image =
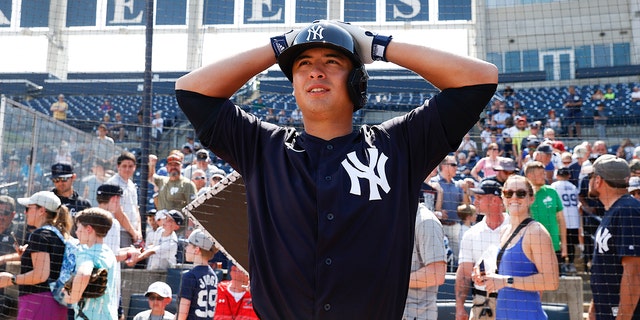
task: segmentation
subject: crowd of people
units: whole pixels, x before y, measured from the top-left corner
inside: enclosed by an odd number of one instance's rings
[[[0,288],[19,284],[18,315],[20,319],[65,318],[70,313],[108,320],[119,316],[119,269],[143,264],[147,270],[164,270],[179,262],[180,239],[184,239],[184,260],[195,265],[183,276],[177,303],[176,319],[232,319],[242,311],[242,319],[333,318],[432,319],[437,316],[437,292],[447,270],[456,273],[456,314],[459,319],[545,319],[540,292],[558,289],[560,275],[575,272],[575,254],[584,254],[582,269],[590,272],[593,294],[589,316],[594,319],[637,319],[640,258],[634,250],[640,243],[634,233],[640,226],[640,148],[623,147],[624,157],[609,155],[604,141],[584,142],[570,150],[555,137],[553,129],[496,105],[500,116],[491,120],[483,159],[469,133],[498,86],[497,67],[483,61],[401,41],[338,21],[317,21],[303,28],[271,38],[271,42],[193,71],[176,81],[176,97],[205,147],[232,164],[245,177],[249,223],[250,279],[234,265],[227,265],[231,279],[222,283],[211,266],[218,252],[212,239],[201,230],[192,228],[180,209],[225,175],[210,164],[208,151],[202,152],[189,145],[169,152],[161,169],[156,155],[149,156],[147,181],[155,187],[155,209],[140,214],[137,204],[137,189],[131,180],[137,164],[135,156],[127,151],[118,157],[113,175],[94,179],[105,182],[95,188],[97,208],[72,187],[77,177],[70,163],[54,163],[50,171],[55,188],[17,199],[26,209],[25,233],[10,246],[0,262],[21,261],[20,274],[0,272]],[[353,131],[353,113],[365,104],[367,75],[364,64],[388,60],[415,72],[443,91],[405,116]],[[277,62],[293,86],[304,131],[260,121],[228,100],[249,79]],[[75,279],[63,302],[74,306],[73,311],[53,299],[48,284],[60,275],[66,246],[75,239],[78,246]],[[152,283],[146,292],[150,309],[139,317],[170,318],[165,309],[174,296],[164,283]],[[105,293],[101,297],[83,298],[83,291],[94,268],[107,268],[109,276]],[[580,136],[578,97],[570,88],[566,103],[576,135]],[[15,215],[15,200],[1,197],[5,217]],[[469,290],[473,290],[473,306],[469,313],[463,305]],[[513,90],[505,91],[506,100],[513,98]],[[513,100],[514,112],[521,108]]]

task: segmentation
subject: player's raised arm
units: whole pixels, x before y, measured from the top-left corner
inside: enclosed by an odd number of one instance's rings
[[[396,40],[389,36],[383,36],[343,22],[331,21],[347,30],[356,40],[358,44],[358,50],[364,63],[369,63],[375,61],[385,61],[392,62],[415,72],[441,90],[465,86],[481,84],[498,84],[498,70],[493,64],[470,57],[458,55],[433,48],[401,42]]]

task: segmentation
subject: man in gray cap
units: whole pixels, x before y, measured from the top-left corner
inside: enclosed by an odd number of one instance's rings
[[[76,213],[85,209],[92,207],[92,204],[87,200],[80,196],[78,192],[74,190],[73,184],[77,178],[71,165],[66,163],[57,163],[51,166],[51,179],[54,185],[54,189],[52,191],[60,199],[61,203],[67,207],[71,216],[74,217]]]
[[[502,185],[510,175],[517,171],[517,168],[514,160],[510,158],[500,158],[498,164],[499,165],[494,166],[492,170],[496,171],[496,176],[483,179],[484,180],[492,180],[497,182]]]
[[[500,242],[500,235],[502,231],[508,224],[508,216],[505,211],[501,196],[502,192],[502,184],[492,179],[484,179],[477,188],[469,188],[475,197],[474,204],[479,215],[484,215],[483,219],[465,232],[460,243],[459,264],[456,274],[455,290],[456,294],[456,318],[481,319],[492,319],[495,314],[496,298],[496,293],[487,293],[484,287],[475,285],[472,289],[473,295],[473,307],[468,315],[464,305],[471,283],[473,267],[484,261],[485,270],[497,270],[495,256],[486,253],[486,248],[492,245],[498,246]]]
[[[637,304],[640,299],[640,278],[637,273],[640,268],[640,237],[636,236],[640,228],[640,202],[629,195],[627,190],[630,173],[628,163],[623,159],[610,155],[602,155],[593,163],[593,172],[589,178],[589,195],[600,199],[605,209],[605,214],[596,232],[595,245],[591,270],[591,287],[593,295],[589,311],[590,319],[640,319],[640,309]]]

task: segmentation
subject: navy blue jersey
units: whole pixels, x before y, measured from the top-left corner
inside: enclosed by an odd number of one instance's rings
[[[191,301],[187,320],[208,319],[213,319],[216,304],[218,279],[211,267],[207,265],[197,265],[183,275],[180,290],[179,298],[184,298]]]
[[[615,319],[612,309],[618,307],[620,296],[620,284],[623,272],[622,257],[627,256],[640,256],[640,238],[637,233],[640,228],[640,202],[627,194],[616,201],[605,214],[600,225],[597,230],[591,270],[591,286],[597,319]],[[635,308],[634,319],[640,319],[640,303]]]
[[[481,85],[443,91],[424,105],[404,115],[374,126],[364,126],[350,134],[327,141],[293,129],[281,127],[262,121],[224,99],[212,98],[181,90],[176,91],[179,104],[194,126],[201,142],[242,174],[246,186],[249,221],[249,252],[252,295],[255,311],[262,319],[396,319],[402,316],[406,299],[413,246],[415,216],[420,188],[425,176],[450,152],[458,147],[462,138],[478,120],[480,113],[496,89],[496,85]]]

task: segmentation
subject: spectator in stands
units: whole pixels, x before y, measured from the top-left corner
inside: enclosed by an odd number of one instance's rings
[[[477,153],[475,148],[473,148],[469,150],[467,156],[467,163],[470,168],[473,168],[477,163],[480,159],[480,158]]]
[[[498,165],[500,160],[502,157],[498,157],[499,151],[499,146],[495,143],[491,143],[487,149],[487,156],[486,156],[478,161],[469,174],[477,181],[479,181],[483,178],[493,177],[497,174],[493,169],[493,167]]]
[[[193,147],[188,144],[184,144],[182,148],[182,152],[184,157],[183,164],[183,168],[185,168],[189,166],[194,164],[195,160],[195,156],[194,152]]]
[[[155,218],[157,211],[157,210],[153,208],[148,210],[146,216],[145,239],[145,243],[146,245],[151,244],[149,240],[154,232],[158,229],[159,226]]]
[[[602,90],[598,88],[591,96],[591,100],[593,101],[597,101],[604,100],[604,94]]]
[[[133,320],[174,320],[175,315],[165,310],[172,300],[172,291],[169,285],[161,281],[157,281],[149,285],[148,289],[145,293],[145,297],[147,297],[149,306],[150,309],[139,313],[134,316]]]
[[[106,169],[110,167],[109,163],[110,162],[102,158],[96,158],[92,167],[92,175],[83,178],[82,180],[84,184],[83,197],[87,199],[92,205],[97,205],[96,196],[96,192],[99,186],[105,183],[110,177],[106,175]]]
[[[292,111],[290,116],[291,122],[294,126],[298,126],[302,124],[303,116],[299,108],[297,108]]]
[[[14,199],[7,195],[0,195],[0,272],[6,271],[5,264],[10,261],[19,261],[20,257],[19,252],[21,252],[20,247],[24,244],[27,239],[27,232],[24,223],[13,221],[16,213],[16,203]],[[17,308],[17,300],[13,296],[5,294],[4,289],[0,289],[0,314],[6,317],[15,316]]]
[[[518,169],[516,165],[514,160],[510,158],[504,158],[500,159],[498,165],[494,166],[493,168],[496,173],[494,177],[485,178],[482,180],[493,180],[498,182],[502,185],[510,175],[514,174]]]
[[[522,117],[516,117],[515,122],[515,130],[512,129],[510,135],[512,142],[512,150],[514,158],[520,163],[522,158],[522,141],[530,135],[530,130],[526,118]]]
[[[490,125],[485,125],[487,126],[482,127],[482,131],[480,134],[481,143],[482,151],[486,154],[487,149],[488,145],[492,142],[491,139],[492,130]]]
[[[67,119],[67,115],[68,105],[63,94],[59,94],[58,96],[58,100],[51,105],[50,110],[53,114],[53,118],[57,120],[63,121]]]
[[[477,144],[473,139],[472,141],[471,136],[468,132],[463,138],[463,139],[457,150],[457,152],[463,152],[467,153],[469,150],[473,149],[477,150]]]
[[[63,140],[62,140],[59,147],[58,146],[57,152],[54,159],[55,163],[61,163],[66,164],[73,165],[73,158],[71,154],[69,145],[67,141]]]
[[[146,247],[145,248],[144,252],[137,257],[126,263],[131,267],[142,260],[147,259],[147,270],[165,270],[174,267],[177,261],[176,256],[178,249],[178,237],[176,233],[184,223],[184,217],[178,210],[168,210],[164,216],[165,220],[162,227],[158,229],[160,233],[160,236],[155,243]]]
[[[533,157],[533,160],[541,162],[544,166],[545,172],[545,180],[547,184],[550,184],[553,180],[554,175],[555,171],[555,166],[552,160],[554,153],[553,148],[550,143],[546,142],[541,144],[537,147]]]
[[[92,146],[92,156],[101,159],[110,159],[113,153],[114,149],[114,140],[108,136],[108,129],[106,124],[102,123],[98,126],[98,133]]]
[[[438,314],[436,301],[437,299],[438,287],[444,283],[447,269],[446,262],[446,255],[444,243],[444,233],[442,225],[434,213],[428,209],[424,204],[419,204],[416,217],[415,236],[408,293],[404,311],[403,319],[418,319],[423,320],[436,319]]]
[[[638,158],[634,158],[629,164],[631,174],[632,178],[633,176],[637,176],[640,177],[640,159]]]
[[[13,285],[19,285],[18,312],[17,319],[43,319],[66,320],[68,309],[57,302],[52,295],[49,283],[57,280],[61,269],[65,247],[63,240],[53,231],[42,226],[49,225],[56,229],[66,239],[70,238],[71,220],[67,208],[61,204],[60,199],[50,191],[40,191],[27,198],[18,198],[18,203],[25,207],[26,225],[37,228],[30,234],[26,243],[26,248],[21,255],[20,274],[15,275],[7,272],[0,273],[0,289]]]
[[[88,208],[92,207],[92,204],[87,200],[79,195],[77,191],[74,190],[73,184],[77,177],[71,165],[63,163],[56,163],[51,168],[51,179],[55,187],[51,191],[58,197],[62,204],[67,207],[71,217],[74,217],[76,213]]]
[[[155,151],[153,152],[159,152],[160,143],[161,143],[164,124],[164,120],[162,117],[162,111],[156,111],[154,114],[154,118],[151,122],[151,135],[152,137],[155,141]]]
[[[579,184],[580,174],[582,167],[585,162],[588,163],[590,155],[589,151],[585,145],[579,145],[574,148],[573,153],[573,157],[575,160],[569,167],[571,173],[571,177],[569,181],[573,183],[576,187],[580,188]]]
[[[568,260],[566,260],[567,264],[565,270],[560,270],[574,275],[577,271],[574,263],[575,259],[576,248],[581,243],[580,239],[581,235],[582,225],[579,209],[579,203],[578,199],[579,189],[569,181],[571,174],[570,170],[566,167],[558,168],[557,175],[557,180],[550,185],[554,188],[562,200],[563,206],[563,212],[566,223]]]
[[[459,180],[463,180],[466,178],[470,178],[471,176],[470,174],[473,167],[469,164],[468,160],[468,156],[465,153],[461,152],[456,155],[456,156],[458,160],[458,165],[456,169],[456,174],[454,178],[454,179]]]
[[[495,120],[498,128],[505,128],[505,123],[506,119],[512,116],[511,114],[506,111],[506,107],[504,102],[499,102],[498,110],[499,111],[492,116],[492,120]]]
[[[465,232],[469,230],[475,223],[477,219],[477,214],[476,209],[474,205],[466,204],[458,206],[457,212],[461,220],[461,227],[459,235],[459,240],[461,241],[463,236]]]
[[[214,320],[228,320],[237,319],[248,320],[259,319],[253,308],[249,280],[249,276],[235,265],[231,264],[228,270],[231,280],[223,281],[218,284],[218,292],[217,301],[215,309]]]
[[[630,93],[631,102],[636,102],[640,101],[640,88],[636,86],[634,86],[634,87],[631,94]]]
[[[613,88],[609,87],[610,88],[607,88],[606,92],[603,97],[604,97],[605,100],[611,100],[615,99],[615,91],[614,93]]]
[[[120,200],[121,208],[122,213],[127,217],[130,227],[125,223],[123,218],[118,218],[122,227],[121,234],[121,242],[120,247],[127,247],[141,240],[142,240],[140,213],[138,207],[138,195],[137,188],[132,179],[136,169],[136,157],[130,152],[124,152],[116,159],[117,167],[117,173],[107,180],[107,184],[117,185],[122,188],[123,194]]]
[[[198,193],[205,187],[207,183],[207,179],[206,175],[204,171],[200,169],[198,169],[193,172],[191,176],[191,180],[194,184],[196,187],[196,193]]]
[[[473,297],[473,306],[468,314],[464,304],[470,288],[474,266],[478,266],[482,261],[487,271],[496,269],[495,254],[497,250],[492,251],[486,249],[499,246],[501,233],[508,223],[508,216],[505,212],[501,196],[502,184],[496,181],[488,179],[481,182],[477,188],[469,189],[474,195],[474,204],[479,215],[483,217],[481,221],[477,223],[464,233],[460,244],[459,265],[456,274],[455,288],[456,310],[456,319],[485,319],[492,318],[485,309],[489,309],[494,316],[495,314],[496,293],[487,292],[483,285],[474,284],[472,289]]]
[[[555,290],[559,287],[558,263],[553,251],[552,239],[543,225],[538,222],[527,219],[531,217],[529,209],[534,200],[534,192],[533,187],[526,178],[518,175],[512,175],[506,182],[503,188],[503,200],[510,217],[508,226],[504,230],[500,243],[501,248],[497,263],[497,273],[487,271],[483,277],[477,268],[475,274],[475,283],[485,283],[487,292],[498,292],[495,315],[497,319],[547,319],[546,314],[542,308],[541,291]],[[522,228],[518,229],[521,224]]]
[[[196,191],[196,187],[190,179],[181,175],[182,168],[183,156],[181,152],[177,151],[169,154],[166,165],[169,177],[160,176],[154,173],[157,161],[156,155],[149,155],[149,182],[154,184],[158,189],[158,199],[157,210],[180,210],[195,198]]]
[[[467,192],[468,188],[467,184],[462,181],[455,181],[454,178],[458,164],[455,156],[446,156],[441,162],[439,166],[439,175],[432,180],[439,184],[443,191],[442,215],[441,220],[445,234],[449,240],[449,245],[453,252],[454,256],[454,268],[457,264],[457,258],[459,247],[459,243],[460,219],[457,214],[457,207],[461,204],[467,204],[470,202],[468,193]]]
[[[590,319],[640,319],[640,307],[638,306],[640,298],[640,278],[637,273],[640,268],[640,254],[636,248],[640,247],[640,239],[637,235],[637,230],[640,230],[640,203],[628,194],[628,180],[630,176],[628,164],[624,159],[617,158],[612,155],[602,155],[593,164],[593,172],[590,176],[589,183],[589,194],[597,198],[604,204],[605,214],[597,230],[591,270],[591,288],[593,296],[589,310]]]
[[[604,103],[598,103],[597,107],[596,108],[593,113],[594,126],[598,135],[599,140],[600,139],[606,139],[606,125],[608,117],[607,117],[605,112],[604,111],[604,107],[605,107]]]
[[[558,133],[560,135],[562,132],[562,123],[560,119],[556,115],[556,114],[555,110],[550,110],[548,113],[548,117],[546,121],[546,125],[547,129],[544,131],[551,129]]]
[[[435,177],[438,173],[438,169],[436,168],[426,177],[422,184],[419,198],[419,202],[424,204],[428,210],[432,211],[440,219],[442,216],[442,211],[443,191],[439,183],[431,178]]]
[[[526,165],[524,172],[527,179],[531,184],[535,193],[533,195],[533,201],[530,205],[530,212],[532,217],[543,225],[549,233],[551,237],[553,248],[557,256],[557,261],[563,261],[567,254],[567,230],[562,201],[558,193],[551,186],[546,185],[545,176],[545,167],[540,161],[532,161]]]
[[[211,159],[209,153],[206,149],[201,149],[196,152],[195,163],[188,166],[184,169],[182,173],[184,177],[188,178],[192,178],[192,173],[196,170],[200,170],[204,171],[208,181],[214,174],[218,173],[223,175],[227,175],[224,171],[220,169],[216,166],[210,163]]]
[[[115,114],[115,119],[112,123],[112,125],[110,129],[110,133],[113,138],[118,142],[123,142],[126,136],[126,129],[122,117],[121,113],[117,112]]]
[[[284,109],[282,109],[278,114],[277,119],[278,117],[278,124],[281,125],[286,126],[291,124],[291,120]]]
[[[625,159],[626,161],[630,161],[633,159],[634,153],[636,147],[634,143],[632,142],[630,138],[624,138],[618,148],[618,150],[616,150],[618,157]]]
[[[75,309],[75,317],[82,319],[117,319],[118,315],[117,311],[119,302],[118,289],[115,279],[115,270],[117,263],[114,253],[104,242],[104,238],[112,225],[112,217],[108,211],[98,208],[91,208],[82,211],[75,217],[76,233],[81,245],[76,256],[76,266],[71,289],[65,298],[65,302],[72,304],[78,303]],[[82,298],[83,293],[88,284],[94,268],[106,268],[108,273],[108,279],[105,292],[102,296],[95,298]]]
[[[113,109],[113,107],[109,99],[105,99],[102,105],[101,104],[98,111],[103,114],[109,114]]]
[[[143,136],[143,111],[141,110],[140,109],[137,113],[137,119],[136,136],[137,140],[142,140]]]
[[[186,261],[193,262],[194,267],[184,274],[182,278],[179,296],[180,299],[178,313],[176,319],[180,320],[201,318],[210,319],[214,317],[215,302],[217,301],[217,291],[218,284],[217,277],[208,262],[215,254],[218,251],[214,245],[213,241],[209,238],[201,230],[195,229],[188,238],[188,244],[185,250]],[[207,297],[209,302],[208,304],[199,303],[201,296]]]
[[[519,100],[514,100],[513,103],[513,111],[511,112],[512,118],[516,117],[517,116],[526,116],[526,114],[524,111],[522,104]]]
[[[277,116],[274,112],[274,109],[272,108],[268,108],[267,113],[265,116],[264,121],[265,121],[276,124],[277,122]]]
[[[640,177],[636,176],[632,177],[630,177],[629,182],[628,192],[635,198],[639,200],[640,200]]]
[[[599,156],[603,155],[608,154],[608,151],[605,140],[598,140],[593,143],[591,155],[592,158],[596,158]]]
[[[576,91],[575,86],[569,86],[568,90],[568,94],[564,101],[564,106],[568,112],[565,118],[567,120],[566,123],[569,127],[568,129],[569,137],[574,137],[574,131],[571,125],[575,127],[575,137],[581,137],[582,112],[581,107],[582,109],[583,102],[582,98]]]

